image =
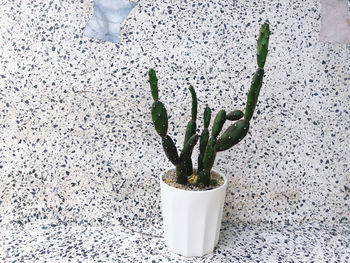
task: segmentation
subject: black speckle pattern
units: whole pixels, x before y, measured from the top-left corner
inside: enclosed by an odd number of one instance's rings
[[[32,221],[46,221],[58,224],[79,224],[75,231],[65,227],[62,231],[81,233],[90,241],[101,234],[110,235],[102,226],[117,225],[116,231],[110,234],[111,254],[117,253],[117,242],[111,242],[124,239],[148,243],[130,230],[158,236],[162,236],[158,176],[170,166],[161,147],[160,139],[152,126],[150,111],[152,100],[147,80],[147,69],[154,67],[159,75],[160,97],[167,107],[169,115],[169,132],[179,148],[183,143],[183,134],[190,115],[191,99],[187,88],[191,83],[196,89],[200,104],[198,126],[202,127],[202,113],[207,102],[215,114],[220,109],[230,110],[243,109],[252,76],[256,68],[256,41],[260,25],[267,20],[271,26],[270,51],[265,67],[266,72],[259,102],[247,137],[232,150],[219,154],[214,168],[226,174],[229,180],[224,216],[233,228],[241,221],[243,229],[252,228],[245,223],[264,222],[299,224],[311,221],[334,224],[349,224],[350,168],[349,92],[350,50],[346,45],[320,43],[319,36],[321,22],[319,1],[250,1],[213,0],[207,1],[141,0],[123,24],[120,44],[90,39],[82,36],[83,29],[93,12],[93,1],[53,1],[48,2],[26,1],[13,1],[1,6],[0,50],[0,224],[5,230],[8,225],[20,227],[10,231],[6,249],[0,249],[5,257],[27,256],[20,248],[16,249],[15,237],[26,231],[32,236]],[[237,258],[246,259],[255,236],[253,229],[250,236],[239,230],[226,230],[222,249],[217,255],[219,260],[228,256],[236,258],[228,248],[243,239]],[[303,239],[283,239],[275,233],[276,245],[267,250],[277,257],[278,247],[293,241],[301,256],[316,255],[316,250],[300,245]],[[329,244],[319,249],[332,255],[342,248],[348,253],[348,240],[344,239],[339,247]],[[121,242],[121,249],[125,254],[139,253],[135,246],[128,250],[126,243]],[[148,238],[157,253],[161,253],[160,240]],[[97,240],[95,248],[86,252],[91,261],[102,242]],[[316,242],[323,234],[314,229],[309,231]],[[42,247],[38,238],[36,252],[51,251],[49,247]],[[63,251],[55,247],[53,251],[67,255],[84,252]],[[288,225],[280,230],[288,236],[293,227]],[[83,223],[97,228],[89,228],[79,232]],[[298,254],[290,252],[289,257],[298,261]],[[54,241],[57,246],[66,239]],[[51,233],[49,228],[39,233]],[[53,230],[52,235],[61,236]]]
[[[85,224],[27,224],[21,229],[9,227],[0,227],[0,240],[3,244],[0,251],[0,261],[9,262],[127,262],[242,262],[349,262],[350,256],[349,226],[343,226],[326,225],[315,223],[305,223],[297,226],[276,224],[238,224],[224,223],[221,233],[222,237],[214,252],[201,258],[187,258],[171,253],[164,243],[163,239],[140,234],[114,225],[89,226]]]

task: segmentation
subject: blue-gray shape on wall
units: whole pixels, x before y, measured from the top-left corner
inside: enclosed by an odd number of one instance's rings
[[[137,3],[124,0],[95,0],[94,9],[94,14],[86,26],[84,30],[84,36],[118,43],[120,39],[120,26],[125,18],[136,5]]]

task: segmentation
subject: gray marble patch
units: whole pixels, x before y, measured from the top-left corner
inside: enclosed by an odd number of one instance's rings
[[[94,14],[86,26],[84,32],[84,36],[90,37],[103,40],[114,42],[119,42],[121,33],[121,24],[130,12],[136,5],[136,3],[125,0],[95,0],[94,10]]]
[[[338,43],[346,43],[350,44],[350,1],[346,0],[322,0],[322,10],[321,14],[322,18],[322,26],[320,36],[320,40],[325,42]]]

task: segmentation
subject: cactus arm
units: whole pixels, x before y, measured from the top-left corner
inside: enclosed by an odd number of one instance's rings
[[[257,41],[257,63],[259,68],[263,69],[266,59],[268,51],[269,38],[270,34],[269,25],[266,23],[261,26],[259,34],[259,37]]]
[[[179,164],[180,160],[176,147],[173,141],[169,135],[165,135],[167,136],[162,137],[162,143],[164,151],[168,159],[176,166]]]
[[[186,144],[186,143],[189,139],[190,138],[196,133],[196,122],[195,122],[191,120],[190,120],[187,125],[185,134],[184,145]]]
[[[198,182],[197,180],[199,187],[204,187],[209,186],[210,182],[210,172],[204,169],[203,170],[199,172],[198,177]]]
[[[206,128],[205,127],[200,137],[200,143],[199,147],[200,151],[198,158],[198,174],[203,168],[203,159],[205,152],[206,147],[209,139],[209,130]]]
[[[194,89],[193,86],[190,86],[189,89],[191,94],[192,100],[192,101],[191,120],[189,121],[187,125],[185,134],[184,145],[186,144],[186,143],[192,135],[193,136],[196,132],[196,127],[197,109],[197,97]]]
[[[197,116],[197,103],[198,105],[196,93],[193,86],[190,86],[189,89],[191,94],[192,100],[192,108],[191,113],[192,117],[192,121],[196,122]]]
[[[200,153],[204,154],[209,138],[209,131],[208,129],[204,129],[201,135],[200,140]]]
[[[249,128],[249,122],[243,119],[244,120],[240,120],[228,127],[218,140],[215,145],[215,151],[218,152],[227,150],[233,146],[238,143],[247,135]]]
[[[176,170],[177,182],[181,184],[187,184],[187,178],[192,174],[193,170],[191,158],[192,153],[193,149],[197,142],[199,138],[199,136],[195,134],[187,141],[187,142],[184,146],[184,147],[180,155],[180,161],[178,165],[176,166]]]
[[[240,110],[236,110],[229,112],[226,116],[226,120],[234,121],[237,120],[241,119],[244,115],[244,113]]]
[[[153,99],[156,101],[159,99],[158,92],[158,79],[157,79],[155,71],[152,69],[150,69],[148,73],[150,86]]]
[[[226,120],[226,114],[225,110],[220,110],[217,114],[214,120],[212,130],[211,136],[217,138],[217,137],[221,131],[222,128]]]
[[[190,158],[194,147],[196,144],[199,138],[199,136],[195,134],[186,142],[186,143],[180,155],[180,161],[183,162]]]
[[[259,68],[254,75],[253,78],[250,89],[248,94],[246,106],[244,118],[245,120],[250,121],[253,115],[258,99],[261,87],[262,87],[262,83],[264,74],[264,70]]]
[[[154,126],[158,134],[162,137],[166,136],[167,135],[168,125],[168,117],[167,112],[165,108],[163,103],[159,101],[155,101],[152,106],[151,113]]]
[[[188,178],[186,174],[186,169],[185,164],[184,162],[180,162],[176,167],[176,173],[177,183],[184,185],[188,184],[187,183],[187,178]]]
[[[204,128],[201,135],[200,139],[200,143],[199,148],[200,152],[198,156],[198,174],[202,171],[203,167],[203,160],[205,152],[206,147],[209,139],[209,132],[208,128],[210,123],[211,115],[211,109],[210,109],[207,104],[206,107],[204,111]]]
[[[203,159],[203,168],[208,171],[210,171],[214,163],[216,155],[215,148],[215,146],[217,139],[213,137],[211,137],[208,142]]]
[[[209,126],[211,118],[211,110],[208,106],[207,104],[206,107],[204,111],[204,128],[206,128],[206,130]]]
[[[196,131],[197,107],[197,98],[195,90],[192,84],[189,88],[191,95],[192,100],[191,115],[191,119],[188,123],[186,129],[184,143],[184,149],[186,144],[193,135],[195,135]],[[184,167],[185,165],[186,174],[187,176],[191,176],[193,172],[193,166],[191,158],[190,159],[190,155],[185,162]]]

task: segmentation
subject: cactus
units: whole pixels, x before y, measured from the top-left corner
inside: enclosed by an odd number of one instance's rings
[[[209,132],[208,128],[210,123],[211,115],[211,111],[207,104],[206,107],[204,111],[204,128],[201,135],[200,140],[200,144],[199,148],[200,152],[198,158],[198,175],[200,172],[203,168],[203,159],[205,151],[209,138]]]
[[[268,47],[270,32],[269,25],[265,23],[261,27],[257,44],[257,62],[258,68],[254,75],[247,98],[246,108],[244,113],[240,110],[235,110],[228,113],[224,110],[220,110],[217,114],[213,122],[211,133],[209,133],[209,127],[211,116],[211,111],[207,104],[204,113],[204,128],[200,137],[196,133],[197,103],[197,97],[194,88],[190,85],[190,90],[192,101],[191,119],[187,124],[183,148],[179,157],[175,144],[167,133],[168,127],[168,119],[167,112],[162,102],[159,101],[158,86],[158,80],[153,69],[149,70],[149,81],[154,102],[151,109],[152,118],[156,132],[161,136],[163,148],[168,159],[176,166],[176,172],[177,182],[184,185],[188,183],[188,178],[192,173],[193,170],[191,156],[194,148],[200,138],[198,162],[198,178],[197,182],[200,187],[204,187],[210,185],[214,186],[217,182],[209,177],[214,164],[217,153],[223,151],[227,150],[241,141],[248,133],[250,125],[250,121],[254,113],[263,81],[264,73],[264,67],[268,51]],[[224,125],[226,120],[233,121],[237,121],[227,128],[219,138],[219,135]]]
[[[162,142],[163,148],[169,160],[176,166],[179,164],[180,160],[175,144],[171,138],[171,137],[167,135],[163,137],[162,138]]]
[[[257,63],[259,68],[263,69],[264,67],[268,51],[269,38],[270,34],[269,25],[266,23],[261,26],[259,34],[259,37],[257,41]]]
[[[195,90],[191,85],[189,89],[192,97],[192,117],[187,126],[183,149],[179,157],[174,141],[167,135],[168,127],[168,117],[167,112],[163,103],[159,101],[158,82],[155,71],[151,68],[148,73],[152,97],[154,101],[152,105],[151,112],[153,123],[156,131],[162,139],[162,143],[164,151],[167,157],[176,168],[177,182],[181,184],[187,184],[187,179],[193,172],[191,157],[193,149],[199,138],[199,137],[196,133],[197,101]]]
[[[226,120],[228,120],[232,121],[241,119],[244,115],[244,113],[240,110],[236,110],[229,112],[226,116]]]
[[[262,82],[264,73],[264,70],[259,68],[254,75],[253,78],[250,90],[248,94],[247,99],[246,107],[244,116],[245,120],[250,121],[253,115],[257,102],[260,90],[262,86]]]
[[[246,135],[248,133],[249,127],[249,122],[244,119],[238,121],[227,128],[226,130],[219,139],[215,145],[215,150],[216,152],[228,150],[230,148],[241,141]]]
[[[251,119],[255,110],[264,75],[264,66],[268,50],[269,37],[270,33],[268,24],[262,25],[257,43],[257,60],[258,68],[253,78],[247,98],[245,113],[239,110],[237,110],[230,112],[226,115],[224,110],[219,111],[214,121],[212,131],[212,136],[209,141],[206,148],[202,162],[203,169],[199,171],[198,178],[199,185],[203,187],[215,183],[210,178],[210,171],[214,163],[217,152],[224,151],[229,149],[238,143],[247,135],[249,128]],[[216,139],[219,134],[226,119],[232,121],[236,120],[237,122],[229,126],[221,136],[219,139]],[[242,116],[245,119],[241,120]]]
[[[152,69],[150,69],[148,75],[149,73],[149,80],[152,96],[154,101],[158,101],[159,97],[158,92],[158,79],[157,79],[155,71]]]
[[[184,142],[184,148],[189,139],[196,133],[196,129],[197,107],[197,98],[196,93],[192,85],[191,87],[190,85],[189,90],[191,94],[192,102],[191,115],[191,119],[188,123],[186,130]],[[191,176],[193,173],[193,166],[191,158],[188,158],[185,162],[186,173],[187,177]]]
[[[167,112],[165,108],[163,103],[159,101],[155,101],[152,106],[152,119],[154,123],[155,128],[158,134],[162,137],[166,136],[168,127],[168,117]]]

